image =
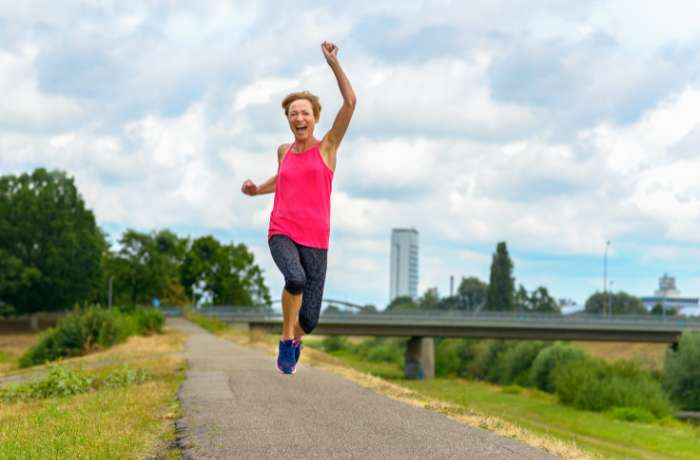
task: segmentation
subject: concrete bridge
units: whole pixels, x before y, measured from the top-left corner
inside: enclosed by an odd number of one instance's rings
[[[573,340],[627,342],[660,342],[675,345],[684,330],[700,330],[700,318],[664,318],[652,316],[634,316],[628,315],[606,316],[585,314],[569,316],[516,312],[417,311],[409,313],[387,313],[369,314],[346,312],[331,314],[323,314],[314,333],[322,335],[387,336],[410,337],[407,347],[405,372],[407,378],[432,378],[434,374],[434,337],[484,338],[530,340]],[[238,323],[248,327],[277,331],[281,330],[282,318],[281,313],[266,309],[235,307],[208,307],[198,311],[203,314],[215,317],[229,323]]]

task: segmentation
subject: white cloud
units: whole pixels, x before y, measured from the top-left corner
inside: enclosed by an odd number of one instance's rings
[[[54,95],[42,94],[38,87],[34,64],[38,51],[33,45],[22,45],[16,50],[16,54],[0,49],[0,87],[7,89],[0,99],[0,126],[23,130],[52,129],[78,121],[83,114],[83,110],[79,102],[71,98]]]

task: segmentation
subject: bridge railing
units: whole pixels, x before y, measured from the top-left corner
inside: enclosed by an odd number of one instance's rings
[[[320,314],[322,318],[361,322],[382,320],[413,321],[513,321],[533,323],[542,322],[576,324],[662,325],[671,326],[681,326],[685,328],[700,328],[700,317],[678,317],[647,315],[608,315],[584,313],[565,315],[547,313],[482,311],[474,312],[455,310],[416,310],[414,311],[365,313],[359,312],[344,311]],[[199,313],[220,318],[224,320],[239,320],[243,321],[247,319],[266,320],[281,320],[282,316],[281,312],[268,308],[241,306],[208,306],[197,309]]]

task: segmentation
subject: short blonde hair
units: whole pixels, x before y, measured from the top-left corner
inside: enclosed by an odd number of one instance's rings
[[[319,97],[313,94],[308,91],[301,91],[288,94],[282,101],[282,106],[287,117],[288,115],[289,106],[295,101],[301,99],[305,99],[311,103],[314,116],[315,120],[318,121],[320,117],[321,107]]]

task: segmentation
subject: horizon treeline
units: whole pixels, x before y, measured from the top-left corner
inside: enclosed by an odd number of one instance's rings
[[[59,311],[94,303],[106,305],[108,301],[108,286],[111,279],[114,305],[150,304],[155,297],[163,304],[180,305],[201,302],[232,305],[270,305],[271,298],[260,267],[255,262],[253,253],[243,244],[223,243],[210,235],[194,238],[182,237],[167,229],[147,233],[131,229],[124,230],[115,248],[109,242],[106,234],[96,223],[93,212],[88,209],[72,178],[62,171],[39,168],[30,173],[0,176],[0,314],[29,314],[40,311]]]

